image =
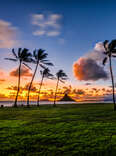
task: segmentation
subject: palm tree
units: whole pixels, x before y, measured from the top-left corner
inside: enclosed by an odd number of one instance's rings
[[[46,68],[42,71],[40,71],[41,76],[42,76],[40,85],[38,95],[37,106],[39,106],[40,97],[41,87],[42,87],[44,78],[53,79],[53,74],[51,74],[49,68]]]
[[[14,50],[13,48],[12,51],[14,58],[5,58],[5,59],[16,62],[19,61],[18,74],[18,83],[17,92],[14,104],[14,107],[17,107],[17,102],[20,88],[20,84],[21,72],[21,66],[22,64],[29,68],[30,70],[31,68],[24,62],[29,62],[29,64],[32,60],[31,56],[32,58],[32,55],[29,51],[28,49],[24,48],[25,49],[19,48],[17,54]]]
[[[109,43],[108,39],[107,41],[106,39],[103,43],[105,50],[104,54],[106,55],[106,56],[103,61],[103,65],[105,65],[105,64],[109,58],[110,73],[111,75],[112,85],[113,99],[114,106],[114,110],[116,110],[115,97],[115,89],[114,80],[112,68],[112,59],[110,58],[115,57],[116,57],[115,53],[116,55],[116,40],[113,40]]]
[[[27,101],[27,105],[29,108],[29,97],[32,84],[37,71],[38,67],[39,66],[43,68],[47,68],[43,65],[49,66],[53,66],[54,65],[50,62],[48,61],[50,60],[46,60],[46,59],[48,55],[49,54],[45,53],[45,50],[41,49],[37,50],[34,50],[33,52],[33,56],[34,58],[33,63],[36,64],[35,70],[30,83],[28,91]]]
[[[55,93],[54,102],[54,106],[56,106],[56,99],[57,91],[59,83],[59,81],[63,83],[65,82],[62,80],[67,80],[68,78],[66,74],[65,74],[63,70],[59,70],[56,74],[57,81]]]

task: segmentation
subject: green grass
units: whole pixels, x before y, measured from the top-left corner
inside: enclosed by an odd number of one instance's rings
[[[98,156],[116,156],[116,112],[113,111],[113,104],[81,104],[79,105],[73,104],[71,105],[57,105],[57,107],[49,106],[51,105],[45,106],[25,108],[22,107],[18,108],[0,108],[0,156],[93,156],[91,155]]]

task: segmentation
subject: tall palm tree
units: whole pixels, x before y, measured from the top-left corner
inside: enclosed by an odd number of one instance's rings
[[[42,87],[44,78],[53,79],[53,74],[51,74],[49,68],[46,68],[42,71],[40,71],[41,76],[42,76],[39,89],[38,95],[37,106],[39,106],[40,97],[41,87]]]
[[[68,79],[68,77],[64,72],[63,70],[59,70],[56,74],[57,81],[55,93],[54,102],[54,106],[56,106],[56,99],[57,91],[59,83],[59,81],[63,83],[65,82],[63,81]]]
[[[4,59],[16,62],[19,61],[18,74],[18,84],[16,98],[15,97],[14,107],[17,107],[17,102],[20,89],[20,85],[21,71],[21,66],[22,64],[29,68],[30,70],[31,68],[25,63],[28,62],[30,63],[32,60],[32,55],[29,51],[28,49],[24,48],[25,49],[19,48],[17,52],[17,54],[14,49],[12,49],[12,53],[14,57],[15,58],[6,58]]]
[[[114,110],[116,110],[115,95],[115,89],[114,80],[112,68],[112,57],[116,57],[115,53],[116,55],[116,40],[113,40],[109,43],[108,39],[107,41],[106,39],[103,43],[105,50],[104,54],[106,55],[106,56],[103,61],[103,65],[105,65],[105,64],[109,58],[110,73],[111,75],[112,85],[113,99],[114,106]]]
[[[52,66],[54,65],[50,62],[48,61],[50,60],[46,60],[48,55],[49,54],[45,53],[45,50],[41,49],[37,49],[39,50],[34,50],[33,52],[33,56],[34,58],[33,63],[36,64],[35,70],[30,83],[28,91],[27,100],[27,105],[29,108],[29,97],[32,84],[37,71],[38,67],[39,66],[43,68],[47,68],[44,66]]]

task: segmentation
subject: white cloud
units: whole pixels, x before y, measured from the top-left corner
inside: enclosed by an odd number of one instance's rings
[[[3,20],[0,20],[0,48],[12,48],[10,47],[16,46],[17,42],[15,38],[16,36],[16,28],[12,26],[12,24]]]
[[[103,52],[105,51],[104,47],[102,42],[98,42],[98,44],[97,42],[93,50],[85,55],[85,57],[92,59],[96,61],[98,61],[102,63],[103,60],[105,56]]]
[[[98,42],[98,44],[97,42],[94,48],[95,50],[103,52],[105,51],[104,47],[102,42]]]
[[[33,31],[33,35],[38,36],[44,35],[45,33],[45,31],[43,30],[38,30],[34,32]]]
[[[44,15],[42,14],[35,14],[33,15],[32,16],[32,24],[37,26],[44,27],[45,24],[44,19]]]
[[[62,16],[57,14],[53,14],[48,16],[48,22],[47,20],[46,25],[56,28],[56,29],[62,27],[59,25],[61,24],[57,22],[62,18]]]
[[[39,36],[39,35],[54,36],[58,36],[60,33],[61,25],[60,20],[62,19],[62,15],[56,14],[51,14],[47,16],[46,16],[43,14],[33,14],[32,17],[32,24],[36,26],[37,26],[37,30],[33,32],[33,35]]]
[[[58,31],[49,31],[51,32],[47,32],[47,36],[57,36],[61,33]]]

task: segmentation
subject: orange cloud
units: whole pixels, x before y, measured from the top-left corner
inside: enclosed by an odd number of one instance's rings
[[[86,81],[90,80],[95,81],[100,79],[104,79],[104,80],[108,79],[108,75],[106,71],[104,70],[102,66],[98,65],[98,64],[95,60],[88,58],[80,58],[78,61],[73,64],[73,71],[74,75],[78,80],[82,80]]]
[[[20,86],[20,90],[21,92],[24,91],[28,91],[29,85],[31,83],[27,83],[24,87]],[[6,88],[6,89],[14,91],[17,91],[18,87],[16,86],[10,86]],[[31,91],[33,92],[37,92],[38,89],[34,86],[34,83],[31,87]]]
[[[0,84],[6,81],[5,79],[0,79]]]
[[[11,86],[5,89],[16,91],[17,91],[18,87],[16,86]],[[22,87],[20,87],[20,90],[22,90]]]
[[[33,92],[37,92],[37,89],[34,85],[34,83],[31,87],[31,91]],[[28,91],[29,85],[31,83],[28,83],[22,88],[26,91]]]
[[[22,65],[21,72],[21,76],[27,77],[31,77],[32,75],[32,74],[29,69],[23,66]],[[10,72],[10,76],[18,77],[18,68],[14,69]]]

